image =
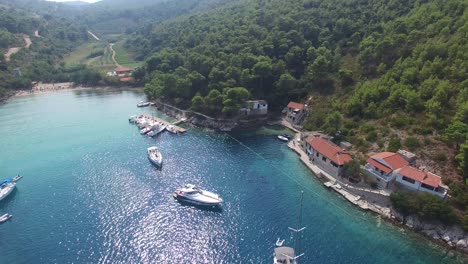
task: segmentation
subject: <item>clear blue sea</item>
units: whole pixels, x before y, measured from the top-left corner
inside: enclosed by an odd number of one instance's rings
[[[304,190],[303,223],[306,228],[301,249],[305,254],[300,263],[462,263],[467,259],[432,244],[418,235],[390,225],[376,216],[356,209],[334,193],[327,190],[301,163],[295,154],[273,136],[280,132],[270,127],[252,132],[224,134],[191,127],[184,135],[163,134],[155,139],[140,136],[136,127],[128,123],[127,118],[131,115],[146,112],[161,116],[152,108],[137,108],[136,103],[144,99],[142,92],[114,90],[83,90],[12,98],[7,104],[0,105],[0,178],[11,177],[19,173],[25,177],[18,182],[16,191],[0,203],[0,214],[7,212],[13,215],[12,220],[0,225],[0,263],[271,263],[274,244],[278,237],[287,239],[285,244],[293,244],[287,227],[297,227],[300,191]],[[222,211],[210,211],[180,204],[173,200],[171,192],[187,183],[193,183],[220,194],[225,200]],[[158,170],[149,163],[145,151],[151,145],[159,146],[164,158],[163,170]]]

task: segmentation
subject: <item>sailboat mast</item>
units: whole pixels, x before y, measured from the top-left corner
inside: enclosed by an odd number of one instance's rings
[[[304,229],[300,226],[302,226],[302,216],[303,198],[304,193],[302,190],[301,192],[300,209],[298,219],[299,224],[298,228],[299,232],[295,232],[295,242],[294,249],[295,247],[295,252],[300,252],[301,241],[302,235],[300,231],[301,231]]]

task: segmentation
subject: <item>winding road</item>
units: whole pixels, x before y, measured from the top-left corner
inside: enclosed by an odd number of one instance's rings
[[[113,48],[114,43],[111,43],[110,42],[109,47],[112,53],[112,60],[116,66],[117,67],[123,67],[116,61],[115,56],[116,52],[115,51]]]
[[[7,49],[7,51],[4,56],[5,56],[5,61],[8,62],[11,60],[11,56],[14,54],[18,53],[22,48],[28,48],[31,46],[32,42],[29,36],[25,34],[20,34],[23,38],[25,42],[26,45],[23,47],[14,47]]]

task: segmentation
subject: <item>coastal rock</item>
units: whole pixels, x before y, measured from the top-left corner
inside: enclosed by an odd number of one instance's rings
[[[422,234],[423,233],[429,237],[430,237],[435,240],[440,240],[440,236],[438,234],[436,230],[432,229],[430,230],[422,230]]]
[[[456,244],[457,248],[468,248],[468,241],[465,239],[460,239],[462,240],[458,240],[458,242]]]
[[[452,226],[446,231],[449,237],[451,237],[451,241],[456,242],[462,238],[463,238],[464,233],[461,227],[459,226]]]
[[[448,243],[451,243],[452,238],[447,234],[444,234],[441,236],[442,240],[443,240]]]
[[[411,215],[406,218],[406,222],[405,225],[415,230],[421,230],[423,226],[419,220],[417,216],[411,216]]]

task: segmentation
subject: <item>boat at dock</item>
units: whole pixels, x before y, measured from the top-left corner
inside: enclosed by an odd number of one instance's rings
[[[7,213],[1,216],[0,217],[0,223],[3,223],[9,220],[12,216],[12,215]]]
[[[163,132],[166,128],[166,126],[161,124],[161,125],[158,126],[153,130],[149,133],[148,132],[148,136],[153,137],[158,135]]]
[[[160,152],[157,147],[153,146],[148,148],[147,151],[148,158],[152,164],[158,167],[161,167],[162,165],[162,156]]]
[[[137,107],[145,107],[150,105],[150,102],[148,102],[140,101],[137,105]]]
[[[151,130],[152,132],[153,126],[148,126],[140,130],[140,134],[143,135],[149,133]]]
[[[175,134],[179,133],[178,132],[174,126],[175,125],[170,125],[166,127],[166,130],[171,133]]]
[[[17,175],[13,178],[13,182],[15,182],[15,183],[24,177],[22,176],[18,174],[19,175]]]
[[[0,201],[7,197],[14,189],[16,186],[15,182],[10,178],[6,178],[8,179],[4,179],[0,184]]]
[[[290,136],[286,134],[282,134],[284,135],[278,135],[277,138],[282,141],[286,142],[290,140]]]
[[[288,229],[294,232],[294,247],[283,246],[284,240],[280,240],[280,238],[278,238],[275,244],[274,252],[273,257],[274,255],[273,264],[298,264],[297,259],[303,256],[305,254],[296,255],[296,250],[299,250],[300,246],[300,239],[301,241],[300,233],[306,228],[304,227],[298,229],[294,229],[290,227]],[[299,216],[299,226],[301,226],[302,218],[302,210],[303,196],[303,192],[301,192],[301,200]]]
[[[219,206],[223,203],[223,199],[219,195],[209,191],[203,190],[192,184],[188,184],[184,187],[176,190],[173,194],[173,196],[176,200],[188,202],[198,205],[207,206]]]

